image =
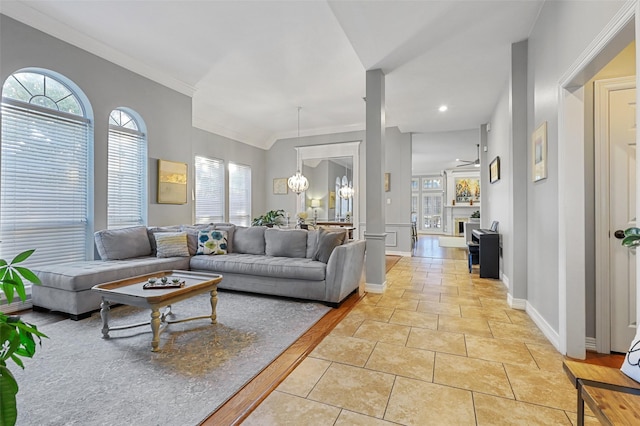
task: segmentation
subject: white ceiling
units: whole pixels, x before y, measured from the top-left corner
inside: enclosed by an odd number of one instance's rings
[[[487,121],[508,78],[511,43],[527,39],[544,1],[395,1],[281,1],[147,0],[143,1],[85,0],[50,0],[32,1],[0,0],[0,12],[66,41],[192,97],[194,126],[262,148],[269,148],[276,139],[297,135],[297,106],[301,106],[300,133],[306,135],[365,129],[365,70],[381,68],[386,74],[386,122],[388,126],[398,126],[402,132],[426,133],[478,128]],[[450,151],[450,157],[470,157],[475,146],[458,153]],[[438,111],[440,104],[448,104],[449,110],[445,114]]]

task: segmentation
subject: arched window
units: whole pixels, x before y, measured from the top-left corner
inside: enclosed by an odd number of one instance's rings
[[[111,229],[146,224],[147,188],[147,143],[142,120],[134,111],[123,108],[119,108],[112,111],[109,118],[108,156],[108,228]]]
[[[35,253],[29,260],[29,267],[46,263],[85,260],[89,251],[89,209],[90,156],[91,123],[86,112],[90,107],[79,89],[72,89],[73,83],[64,83],[64,78],[45,71],[23,70],[10,75],[2,86],[2,123],[0,201],[0,258],[10,258],[23,250],[36,249]]]

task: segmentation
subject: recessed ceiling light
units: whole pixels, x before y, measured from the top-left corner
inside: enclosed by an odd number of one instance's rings
[[[448,110],[448,107],[445,105],[443,105],[439,107],[439,111],[442,112],[444,112]]]

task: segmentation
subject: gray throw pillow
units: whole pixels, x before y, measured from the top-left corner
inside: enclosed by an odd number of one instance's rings
[[[233,252],[236,253],[263,255],[265,254],[265,241],[264,236],[266,227],[255,226],[253,227],[245,227],[237,226],[233,234]]]
[[[152,251],[147,232],[147,228],[143,225],[119,229],[97,231],[94,235],[97,250],[102,260],[118,260],[146,256],[150,255]]]
[[[327,263],[334,249],[343,243],[346,235],[346,231],[328,231],[322,228],[319,230],[317,248],[313,259],[325,263]]]
[[[307,233],[308,236],[307,241],[307,249],[306,258],[313,259],[315,255],[315,253],[317,249],[317,243],[319,232],[319,230],[308,230]]]
[[[227,253],[231,253],[234,252],[233,244],[234,234],[236,227],[234,224],[222,223],[214,223],[214,230],[227,231]]]
[[[203,230],[206,231],[213,230],[214,228],[212,224],[198,224],[193,226],[189,225],[181,225],[180,230],[187,234],[187,241],[189,253],[192,256],[196,254],[198,250],[198,239],[199,231]]]
[[[303,230],[282,230],[273,228],[265,229],[265,252],[267,256],[298,258],[305,258],[307,249],[307,231]]]

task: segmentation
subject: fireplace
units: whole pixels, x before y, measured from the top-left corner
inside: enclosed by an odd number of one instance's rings
[[[464,225],[468,220],[468,218],[464,217],[460,218],[454,218],[453,228],[454,234],[454,236],[460,236],[464,235]]]

